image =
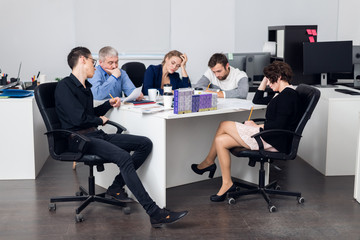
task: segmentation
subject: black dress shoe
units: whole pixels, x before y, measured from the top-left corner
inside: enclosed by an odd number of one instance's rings
[[[152,227],[157,228],[161,227],[164,224],[170,224],[175,222],[187,215],[188,211],[174,212],[172,212],[164,208],[163,209],[159,209],[154,215],[150,217],[150,220]]]
[[[228,192],[232,192],[236,191],[236,186],[234,183],[224,194],[219,196],[220,195],[214,194],[216,195],[211,195],[210,198],[211,201],[216,202],[220,202],[224,201]]]
[[[215,172],[217,167],[216,168],[216,164],[215,163],[203,169],[198,169],[198,164],[192,164],[191,167],[194,172],[200,175],[201,175],[205,172],[209,171],[209,178],[213,178]]]
[[[134,199],[133,199],[127,196],[129,195],[124,191],[126,190],[122,188],[122,189],[117,192],[115,192],[107,190],[106,194],[110,196],[113,199],[117,200],[121,202],[127,203],[134,202]]]

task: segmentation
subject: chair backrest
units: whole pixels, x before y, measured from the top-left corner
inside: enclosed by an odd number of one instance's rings
[[[128,62],[128,63],[123,64],[121,68],[125,71],[126,71],[129,77],[135,86],[136,87],[140,87],[143,83],[144,76],[146,69],[145,65],[143,63],[139,62]]]
[[[295,158],[296,157],[302,133],[316,106],[319,100],[320,96],[320,91],[316,88],[308,85],[302,84],[300,84],[296,89],[300,99],[300,106],[299,110],[300,110],[299,116],[301,116],[301,117],[297,126],[295,130],[295,133],[299,136],[293,138],[293,142],[292,142],[290,154],[289,154],[291,158]]]
[[[54,130],[61,129],[61,124],[55,109],[55,90],[58,82],[51,82],[49,83],[44,83],[37,86],[34,91],[35,99],[40,112],[48,132]],[[57,137],[53,135],[47,135],[48,142],[50,155],[55,159],[60,159],[60,154],[66,151],[68,147],[68,143],[66,139],[62,137]]]
[[[34,93],[37,104],[42,117],[46,126],[48,132],[49,131],[50,131],[61,128],[61,124],[55,110],[55,99],[54,95],[55,93],[55,89],[57,85],[57,82],[49,82],[51,83],[47,83],[41,84],[35,88]]]
[[[296,158],[301,136],[306,124],[310,118],[319,100],[320,96],[320,91],[317,89],[308,85],[300,84],[296,89],[300,99],[300,111],[299,115],[300,117],[299,121],[295,130],[296,135],[293,138],[291,143],[289,152],[275,152],[263,150],[253,150],[245,149],[241,147],[237,147],[230,149],[232,154],[238,157],[249,157],[250,159],[249,165],[253,166],[254,162],[251,163],[251,159],[255,160],[260,159],[260,160],[267,159],[292,160]]]

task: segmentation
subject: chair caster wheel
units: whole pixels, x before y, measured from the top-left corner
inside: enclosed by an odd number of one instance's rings
[[[269,205],[268,208],[270,213],[275,212],[276,212],[277,209],[276,208],[274,205]]]
[[[303,204],[305,201],[306,200],[302,197],[298,197],[297,200],[299,204]]]
[[[80,192],[76,192],[75,195],[78,196],[83,196],[83,192],[79,191]]]
[[[281,186],[280,185],[276,185],[274,189],[277,190],[281,190]]]
[[[231,205],[236,203],[236,200],[233,198],[229,198],[228,200],[228,204]]]
[[[125,215],[129,215],[131,212],[131,211],[130,207],[125,207],[123,208],[123,212]]]
[[[56,211],[56,204],[54,203],[49,203],[48,207],[49,211]]]
[[[82,214],[76,214],[75,219],[76,223],[83,222],[84,220],[84,218]]]

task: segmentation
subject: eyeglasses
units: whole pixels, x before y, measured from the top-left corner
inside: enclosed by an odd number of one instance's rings
[[[92,61],[94,68],[96,66],[97,62],[98,61],[92,58],[88,57],[86,58],[89,59]]]

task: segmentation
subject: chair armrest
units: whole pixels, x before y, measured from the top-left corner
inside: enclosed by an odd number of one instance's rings
[[[261,139],[262,136],[268,135],[272,135],[277,133],[279,134],[295,136],[300,138],[302,136],[294,132],[289,130],[279,129],[271,129],[269,130],[265,130],[251,136],[251,137],[255,138],[256,142],[257,142],[259,147],[259,151],[262,155],[266,156],[267,155],[265,150],[264,149],[263,143]]]
[[[302,136],[294,132],[289,130],[279,129],[272,129],[268,130],[265,130],[260,132],[253,135],[251,136],[255,138],[259,136],[260,137],[262,136],[276,133],[280,133],[286,135],[292,135],[301,137]]]
[[[49,152],[53,152],[52,156],[56,159],[65,160],[77,161],[78,160],[83,156],[86,149],[87,143],[91,141],[89,138],[83,135],[73,131],[62,129],[54,129],[56,130],[49,131],[44,134],[52,137],[54,140],[56,135],[57,136],[66,140],[70,136],[75,144],[76,144],[74,148],[77,152],[63,152],[59,154],[57,152],[56,154],[54,149]]]
[[[265,122],[266,119],[264,118],[254,118],[256,119],[252,119],[250,120],[256,123],[257,122]],[[245,122],[244,120],[243,124]]]
[[[70,130],[62,129],[54,129],[56,130],[49,131],[45,133],[45,135],[56,134],[65,134],[67,136],[72,134],[76,136],[77,137],[78,137],[84,141],[89,142],[90,140],[89,138],[84,135],[78,133]]]
[[[117,133],[119,134],[123,132],[123,131],[127,131],[127,129],[121,125],[115,122],[109,120],[105,123],[111,125],[117,128]]]
[[[265,122],[266,119],[264,118],[254,118],[256,119],[251,119],[252,121],[257,122]]]

